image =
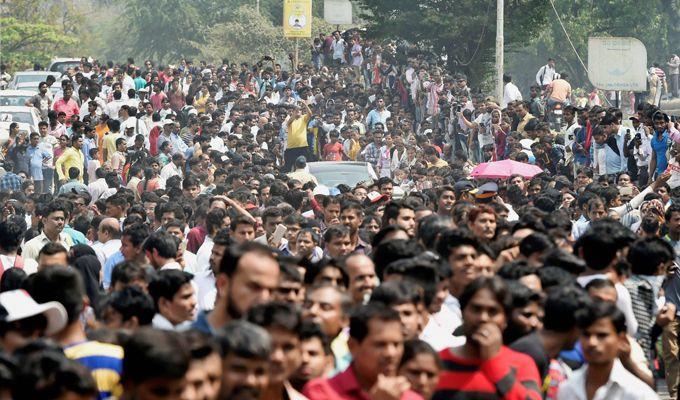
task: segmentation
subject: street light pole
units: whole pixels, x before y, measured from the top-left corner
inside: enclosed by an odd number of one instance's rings
[[[497,101],[501,104],[503,97],[503,90],[504,56],[504,34],[503,30],[504,26],[504,0],[497,0],[497,10],[496,43],[496,89]]]

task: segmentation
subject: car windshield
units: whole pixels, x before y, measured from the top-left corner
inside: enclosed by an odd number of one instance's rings
[[[316,177],[319,183],[330,187],[334,187],[340,184],[344,184],[353,187],[358,183],[372,180],[368,172],[365,167],[360,166],[349,168],[341,166],[337,166],[337,168],[317,170],[310,168],[310,173]]]
[[[0,111],[0,121],[7,122],[15,122],[22,123],[33,124],[32,115],[28,112],[6,112]]]
[[[33,96],[19,95],[4,95],[0,92],[0,106],[24,106],[27,100],[28,100]]]
[[[64,73],[68,70],[68,68],[79,66],[81,64],[78,62],[69,61],[67,62],[58,62],[51,65],[50,70],[50,71]]]
[[[47,74],[41,74],[39,75],[35,74],[32,74],[28,75],[17,75],[16,80],[17,83],[25,83],[40,82],[45,80],[47,76]]]

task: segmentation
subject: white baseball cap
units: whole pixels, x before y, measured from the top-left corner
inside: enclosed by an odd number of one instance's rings
[[[328,187],[324,185],[320,184],[313,189],[313,194],[314,196],[319,195],[328,196],[330,195],[330,191]]]
[[[6,322],[12,322],[32,317],[40,314],[44,314],[47,320],[47,327],[45,333],[47,335],[51,335],[63,329],[67,323],[67,314],[65,309],[61,303],[54,301],[39,304],[24,290],[14,290],[0,293],[0,306],[5,309],[7,315],[1,318]]]

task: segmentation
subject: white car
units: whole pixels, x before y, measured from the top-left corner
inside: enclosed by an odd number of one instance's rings
[[[70,68],[80,67],[81,63],[81,58],[54,58],[48,67],[48,71],[59,72],[63,74]]]
[[[63,73],[58,72],[42,71],[23,71],[15,73],[8,87],[9,89],[26,90],[32,90],[36,92],[38,91],[39,82],[45,81],[47,77],[53,75],[58,83]]]
[[[24,106],[27,101],[38,93],[38,92],[27,90],[2,90],[0,93],[0,106]]]
[[[36,108],[27,106],[0,106],[0,143],[3,143],[7,141],[9,136],[9,126],[14,122],[19,123],[19,131],[24,131],[28,134],[39,131],[39,127],[38,125],[41,120],[39,112]]]

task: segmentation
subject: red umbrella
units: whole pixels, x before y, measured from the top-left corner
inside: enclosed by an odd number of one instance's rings
[[[530,178],[544,171],[539,167],[532,164],[523,163],[511,160],[503,160],[494,162],[482,163],[476,166],[471,173],[472,178],[504,179],[516,174],[520,175],[526,178]]]

